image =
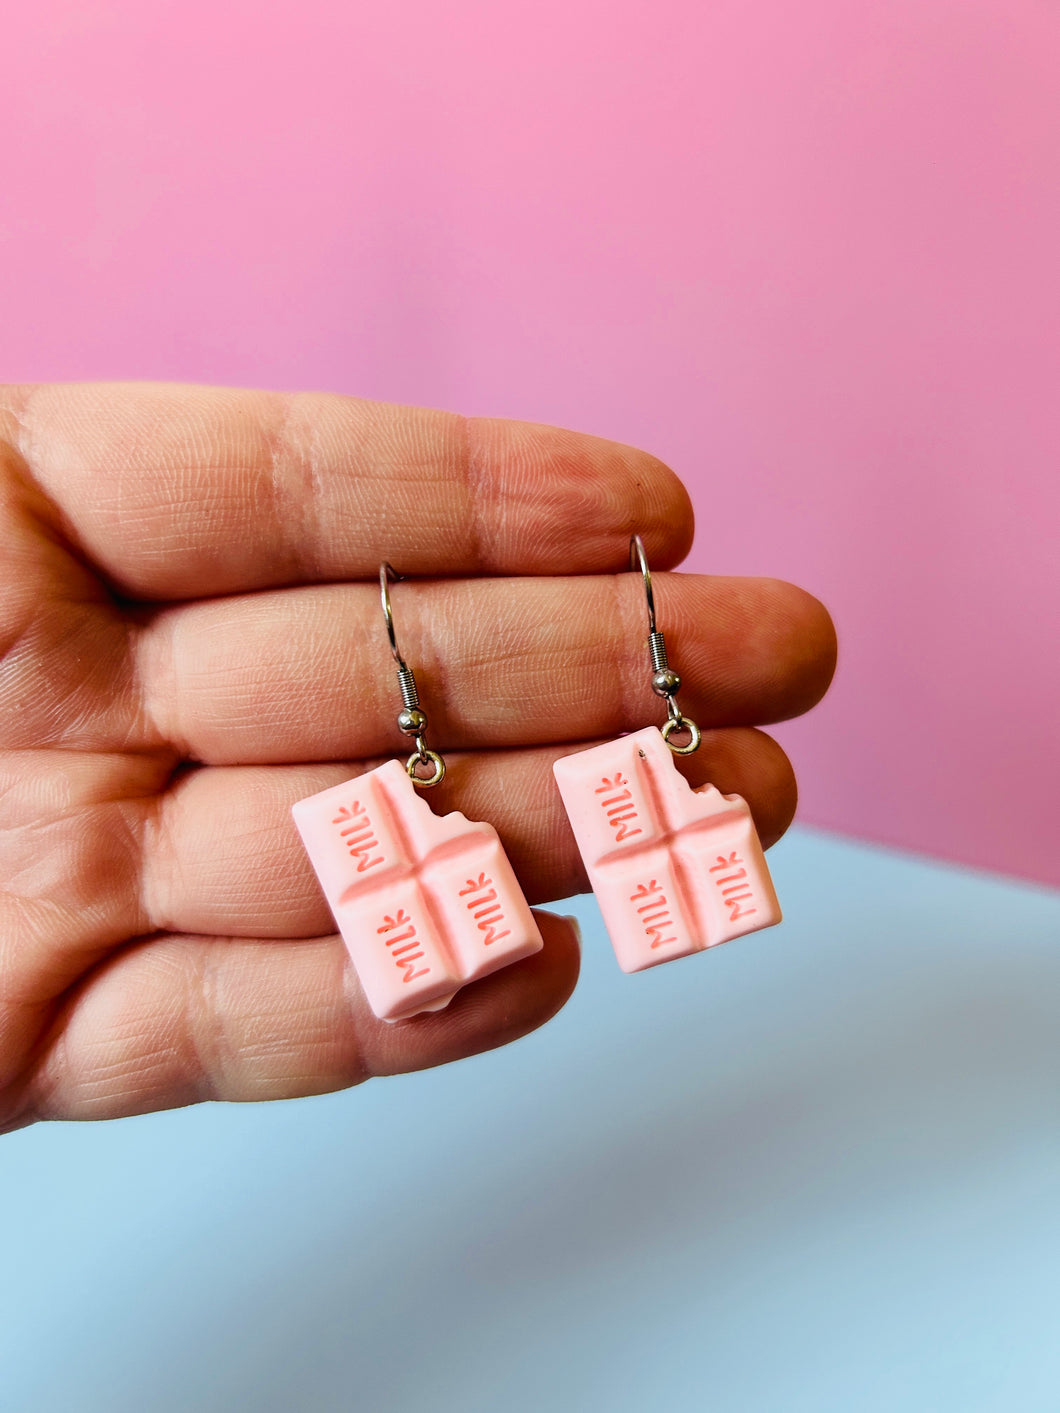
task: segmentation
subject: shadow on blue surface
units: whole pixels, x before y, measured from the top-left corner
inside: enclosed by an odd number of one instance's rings
[[[798,831],[771,854],[787,923],[708,955],[631,978],[618,973],[590,900],[574,905],[586,922],[586,965],[577,996],[550,1027],[501,1053],[325,1098],[261,1107],[214,1106],[106,1125],[39,1127],[0,1143],[4,1235],[0,1300],[0,1409],[7,1413],[168,1413],[173,1410],[509,1411],[709,1410],[713,1413],[874,1413],[875,1409],[1052,1412],[1060,1405],[1060,1084],[1060,897],[1028,887]]]

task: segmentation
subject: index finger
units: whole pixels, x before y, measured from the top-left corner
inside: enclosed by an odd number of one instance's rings
[[[411,575],[600,573],[626,568],[630,533],[640,532],[653,563],[664,569],[680,561],[691,544],[693,511],[678,478],[656,458],[613,441],[536,424],[451,414],[327,394],[284,394],[174,385],[88,384],[0,388],[0,405],[16,418],[20,452],[32,476],[57,508],[66,533],[121,594],[141,600],[181,600],[295,583],[338,581],[372,576],[384,557]]]

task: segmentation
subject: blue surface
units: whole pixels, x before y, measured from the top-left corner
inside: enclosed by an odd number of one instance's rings
[[[770,855],[787,918],[783,927],[633,978],[617,972],[591,900],[574,904],[587,923],[584,975],[575,999],[551,1026],[506,1050],[433,1072],[376,1082],[345,1094],[269,1106],[212,1106],[108,1124],[41,1126],[0,1140],[0,1407],[7,1413],[162,1413],[189,1410],[529,1413],[671,1413],[1057,1412],[1060,1397],[1060,896],[797,830]]]

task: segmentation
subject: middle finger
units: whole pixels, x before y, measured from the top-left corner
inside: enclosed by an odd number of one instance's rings
[[[136,651],[150,744],[169,741],[190,759],[212,764],[291,762],[371,757],[407,747],[394,722],[400,703],[375,584],[310,587],[213,600],[162,610],[145,624]],[[397,585],[392,596],[399,647],[416,673],[435,748],[522,746],[594,739],[661,721],[661,703],[650,694],[646,613],[639,575],[589,577],[419,581]],[[656,575],[656,600],[673,661],[684,677],[682,708],[704,727],[770,722],[806,711],[826,689],[834,662],[834,634],[827,613],[814,597],[780,580]]]

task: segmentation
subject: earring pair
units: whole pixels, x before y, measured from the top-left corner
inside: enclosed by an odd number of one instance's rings
[[[445,1007],[462,986],[533,954],[544,945],[535,921],[492,824],[467,820],[460,812],[436,816],[418,792],[439,784],[447,772],[442,756],[427,745],[428,720],[421,707],[415,677],[398,649],[388,586],[395,571],[385,562],[380,569],[381,605],[403,705],[396,723],[417,745],[403,766],[394,761],[294,804],[294,820],[374,1014],[391,1022]],[[641,571],[647,598],[652,689],[667,703],[667,721],[556,761],[553,772],[620,965],[625,972],[645,969],[780,921],[780,911],[746,802],[707,785],[694,792],[674,766],[673,754],[691,754],[700,746],[700,730],[678,707],[679,675],[669,666],[664,635],[657,630],[651,577],[640,536],[631,540],[631,567]]]

